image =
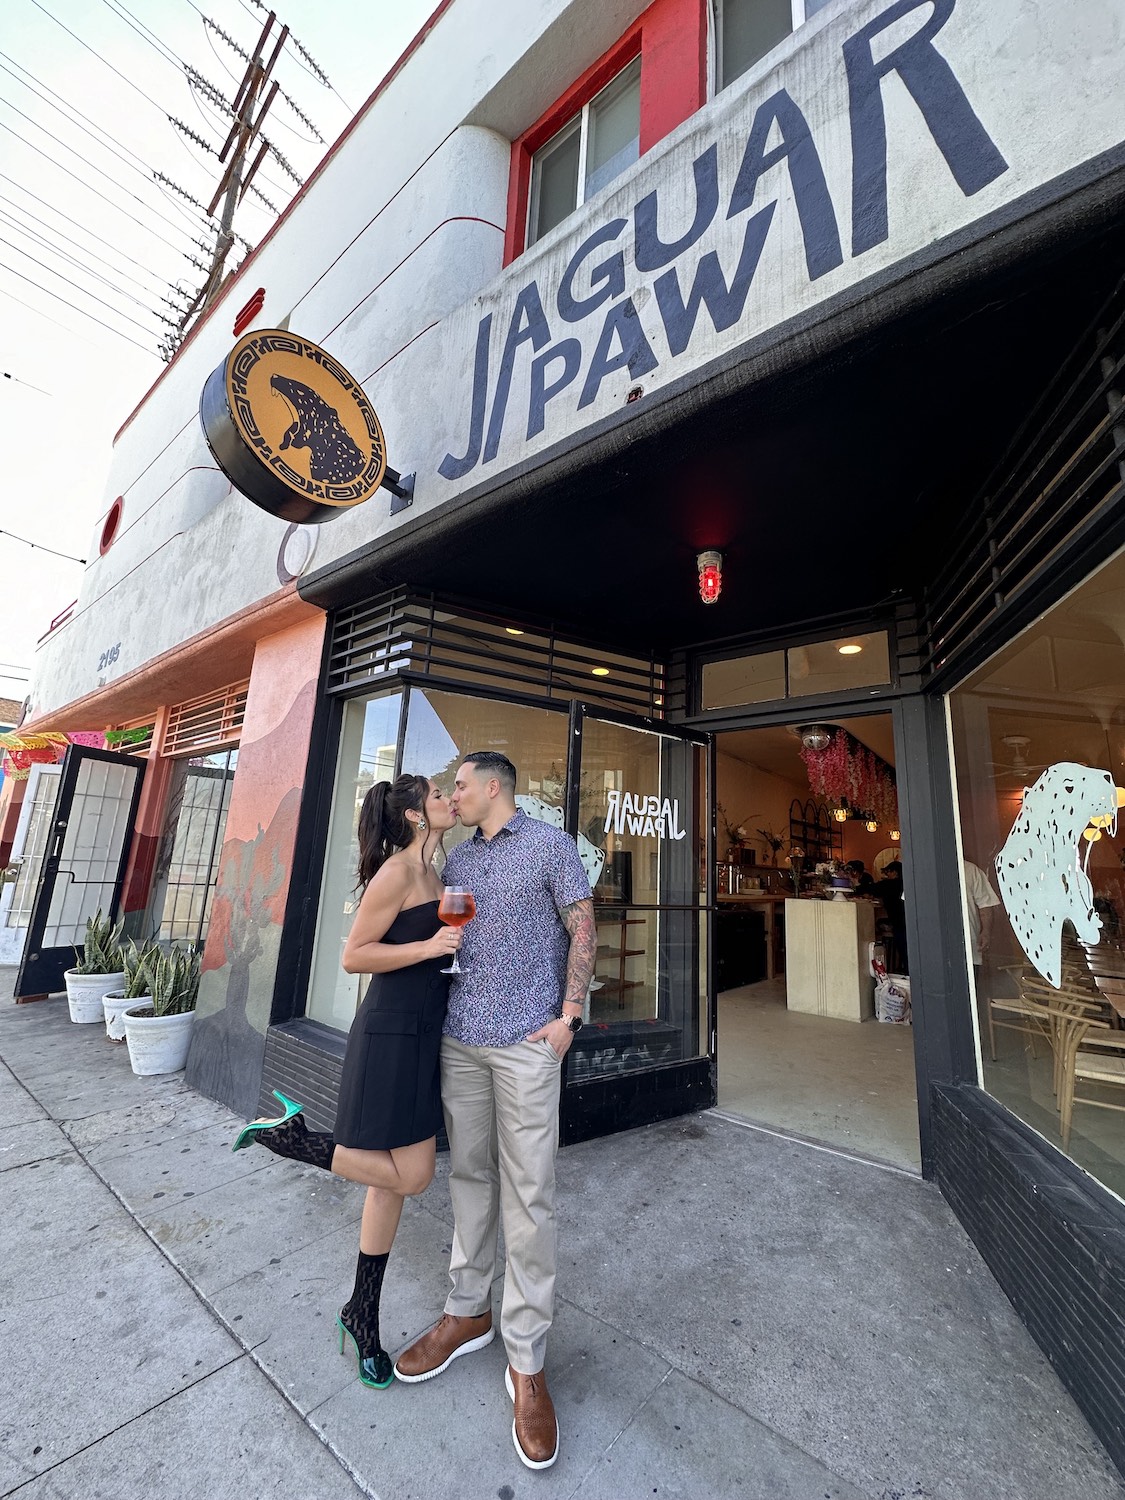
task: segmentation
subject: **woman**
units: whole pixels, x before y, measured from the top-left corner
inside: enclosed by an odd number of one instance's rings
[[[423,776],[402,775],[392,784],[380,781],[365,797],[359,820],[359,884],[364,889],[342,959],[345,971],[374,976],[350,1029],[342,1074],[334,1133],[309,1133],[299,1105],[274,1091],[286,1111],[278,1120],[255,1121],[243,1129],[234,1145],[235,1151],[258,1141],[276,1154],[312,1164],[366,1186],[355,1289],[337,1319],[342,1354],[345,1335],[352,1340],[362,1383],[382,1390],[394,1380],[391,1360],[379,1341],[379,1305],[382,1282],[405,1197],[423,1193],[434,1175],[437,1130],[440,1124],[439,1049],[449,981],[440,971],[460,945],[461,931],[439,923],[437,907],[443,889],[432,863],[443,836],[457,821],[447,796]]]

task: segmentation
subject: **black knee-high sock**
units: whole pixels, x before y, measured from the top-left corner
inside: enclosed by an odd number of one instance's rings
[[[370,1360],[383,1353],[380,1337],[379,1318],[381,1290],[389,1254],[368,1255],[360,1251],[358,1257],[355,1284],[352,1296],[341,1310],[341,1319],[355,1340],[362,1360]]]
[[[277,1155],[309,1164],[330,1171],[335,1144],[332,1133],[314,1133],[307,1130],[302,1112],[298,1113],[283,1124],[255,1133],[253,1139]]]

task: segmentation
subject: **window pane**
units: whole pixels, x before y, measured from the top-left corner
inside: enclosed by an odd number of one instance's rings
[[[576,208],[580,151],[580,119],[576,119],[536,154],[533,164],[528,240],[530,246],[571,213]]]
[[[780,650],[704,664],[702,675],[702,710],[768,701],[785,698],[785,653]]]
[[[1121,1197],[1125,1190],[1125,1072],[1120,1028],[1125,1011],[1125,823],[1118,811],[1125,770],[1125,556],[1118,556],[1034,624],[949,696],[962,848],[966,958],[975,996],[984,1088]]]
[[[791,648],[788,653],[789,697],[796,697],[835,692],[859,687],[889,684],[890,678],[888,639],[884,632],[855,635]]]
[[[831,3],[831,0],[805,0],[805,15],[807,20]]]
[[[721,87],[725,87],[775,47],[792,29],[791,0],[722,0],[721,23]]]
[[[640,58],[632,63],[592,101],[589,113],[589,141],[587,149],[586,180],[584,198],[589,198],[636,161],[639,155],[640,89]]]
[[[701,900],[700,812],[704,802],[705,757],[701,748],[664,735],[586,718],[582,734],[579,833],[605,857],[593,889],[599,940],[594,982],[589,1002],[589,1021],[572,1048],[567,1082],[576,1086],[597,1078],[692,1057],[705,1047],[705,957]]]
[[[350,700],[345,708],[328,835],[306,1013],[314,1020],[347,1031],[369,982],[366,976],[348,975],[341,967],[342,952],[358,902],[356,883],[358,859],[357,825],[360,806],[369,788],[376,782],[393,777],[401,699],[397,692],[367,700]]]
[[[174,762],[169,797],[150,906],[153,917],[151,924],[160,940],[202,944],[206,936],[205,911],[209,911],[209,895],[217,881],[219,860],[238,752],[234,749]]]
[[[450,693],[415,689],[411,692],[402,768],[431,778],[446,791],[452,791],[454,775],[465,754],[475,750],[497,750],[515,762],[517,802],[531,815],[563,825],[567,757],[568,717],[565,713]],[[445,837],[446,852],[475,831],[457,826]]]

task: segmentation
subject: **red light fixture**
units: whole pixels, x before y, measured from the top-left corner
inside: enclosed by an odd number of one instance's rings
[[[722,555],[720,551],[708,550],[698,554],[696,559],[698,572],[700,598],[705,605],[714,604],[719,598],[722,588]]]

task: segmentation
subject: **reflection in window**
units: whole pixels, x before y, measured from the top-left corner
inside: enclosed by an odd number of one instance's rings
[[[346,974],[341,965],[342,953],[360,896],[356,886],[358,859],[357,825],[360,807],[367,792],[378,781],[393,778],[401,699],[399,691],[371,699],[350,700],[345,706],[328,834],[306,1013],[313,1019],[341,1030],[348,1029],[368,983],[367,977]]]
[[[704,710],[784,699],[836,693],[858,688],[889,685],[891,679],[889,641],[885,630],[802,644],[783,651],[775,650],[705,663],[702,669],[700,706]]]
[[[174,761],[167,810],[155,877],[151,907],[157,937],[162,941],[176,941],[203,948],[218,874],[218,867],[238,752],[236,748]]]
[[[1125,1106],[1125,953],[1122,949],[1125,908],[1125,826],[1115,827],[1116,788],[1125,783],[1125,559],[1119,555],[964,683],[950,698],[962,844],[967,956],[973,980],[985,1089],[1108,1186],[1125,1197],[1125,1124],[1117,1110]]]
[[[528,220],[527,245],[535,243],[580,205],[610,183],[638,159],[640,131],[640,58],[634,60],[533,156]]]
[[[719,87],[724,88],[770,52],[787,36],[828,5],[831,0],[719,0],[717,15],[718,33]]]

